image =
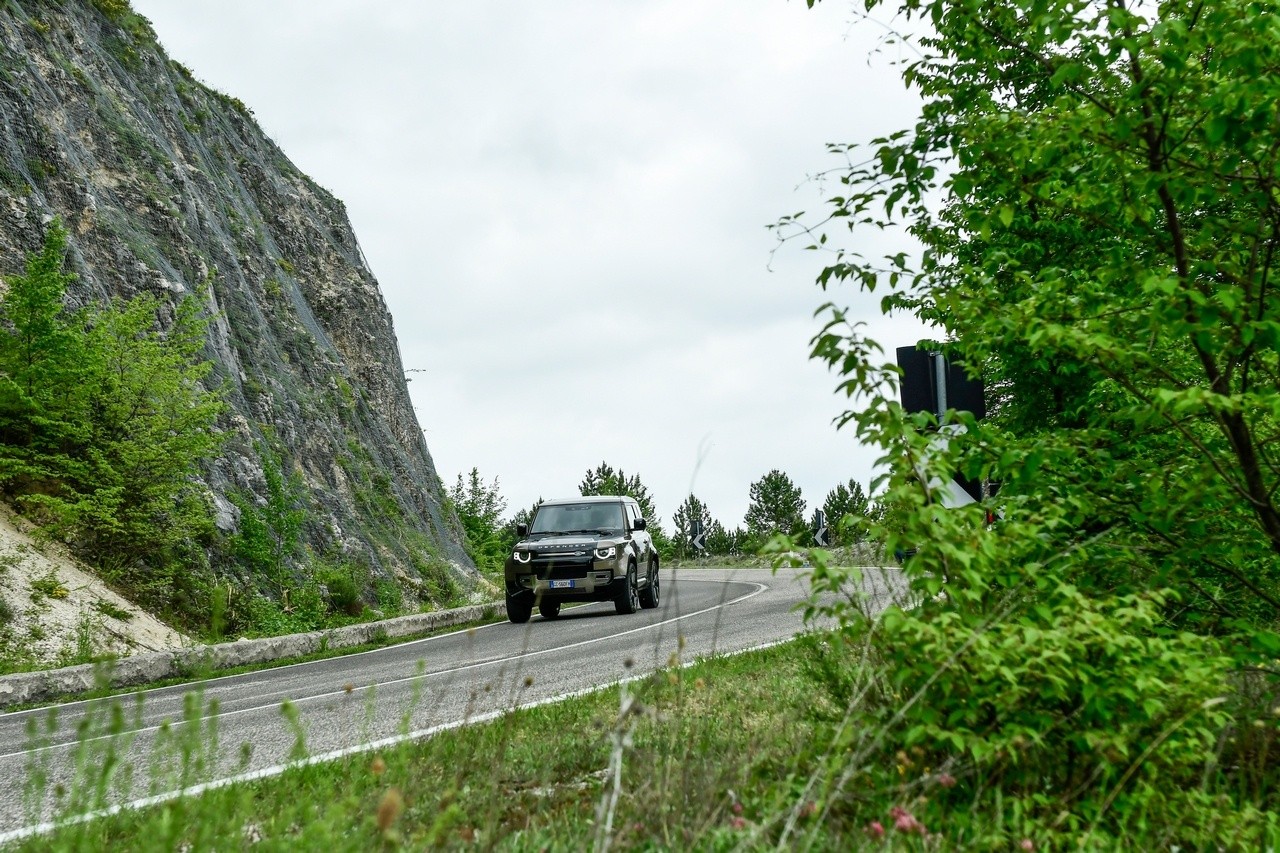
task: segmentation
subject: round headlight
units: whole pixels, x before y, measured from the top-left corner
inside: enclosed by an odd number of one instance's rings
[[[516,562],[528,564],[532,558],[532,552],[527,551],[515,550],[512,555]]]
[[[597,560],[605,560],[612,559],[616,554],[616,546],[610,546],[602,548],[595,548],[594,555]]]

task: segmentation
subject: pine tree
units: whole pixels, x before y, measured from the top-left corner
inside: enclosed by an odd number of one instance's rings
[[[806,505],[800,490],[784,472],[774,469],[750,486],[750,501],[745,518],[748,533],[757,546],[762,545],[769,537],[779,533],[797,536],[807,529],[807,524],[804,516]]]
[[[826,521],[830,534],[830,540],[833,545],[848,545],[862,540],[865,536],[866,525],[870,515],[870,504],[861,484],[851,478],[847,484],[838,484],[827,496],[823,505]]]
[[[508,504],[500,494],[499,481],[496,475],[490,485],[486,483],[474,466],[465,477],[460,473],[449,495],[464,529],[468,549],[473,560],[482,571],[496,572],[501,570],[510,544],[500,519]]]

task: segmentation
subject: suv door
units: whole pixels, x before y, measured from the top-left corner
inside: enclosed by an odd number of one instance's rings
[[[636,520],[641,517],[638,504],[631,502],[626,502],[625,507],[628,528],[637,552],[637,562],[642,573],[653,551],[652,539],[647,530],[636,530],[635,525]]]

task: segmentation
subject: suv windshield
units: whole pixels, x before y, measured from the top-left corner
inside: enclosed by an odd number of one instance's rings
[[[620,503],[584,503],[576,504],[542,505],[537,511],[530,526],[530,534],[588,532],[621,532],[623,527],[622,508]]]

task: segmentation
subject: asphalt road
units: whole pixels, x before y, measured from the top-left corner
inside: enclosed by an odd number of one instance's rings
[[[116,804],[169,795],[182,788],[277,772],[292,759],[322,760],[499,714],[514,707],[547,701],[648,672],[671,663],[761,646],[788,639],[805,628],[798,606],[808,595],[800,571],[756,569],[663,570],[660,607],[622,617],[609,602],[568,608],[554,621],[535,615],[528,625],[494,624],[353,655],[144,692],[117,699],[70,703],[50,709],[0,714],[0,841],[55,815],[53,791],[62,790],[58,815],[102,806],[102,801],[88,802],[88,790],[106,789],[106,802]]]

